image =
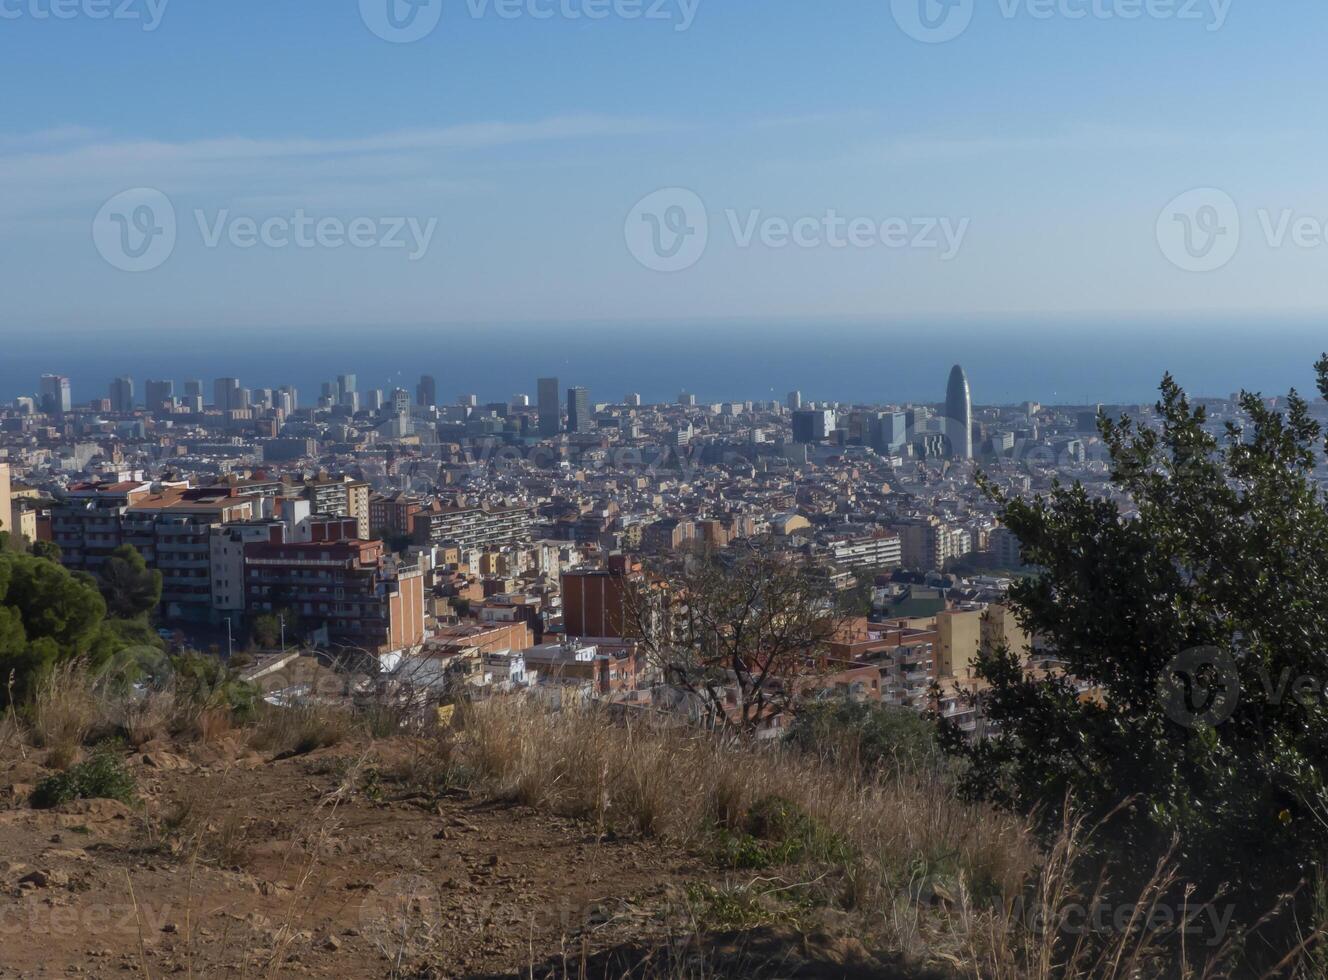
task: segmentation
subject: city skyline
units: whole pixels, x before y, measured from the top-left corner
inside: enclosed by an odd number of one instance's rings
[[[287,414],[297,410],[345,408],[356,414],[360,411],[410,413],[411,407],[434,408],[449,404],[438,399],[436,377],[421,374],[412,401],[408,387],[359,389],[356,374],[338,374],[335,381],[322,381],[319,396],[310,402],[300,402],[298,388],[294,385],[245,387],[239,377],[214,378],[212,401],[205,399],[203,380],[187,379],[178,398],[175,392],[175,379],[145,379],[142,398],[135,398],[135,379],[127,374],[110,379],[107,396],[74,402],[69,378],[56,374],[42,374],[36,396],[17,396],[15,407],[48,414],[62,414],[102,402],[110,411],[123,414],[181,407],[199,411],[206,407],[225,412],[254,407],[279,408]],[[575,384],[566,388],[566,410],[558,377],[536,378],[536,411],[539,435],[546,438],[564,432],[575,433],[592,431],[590,413],[595,405],[655,408],[670,402],[645,402],[636,391],[596,403],[588,387]],[[942,401],[921,403],[938,406],[947,425],[953,422],[966,430],[971,427],[973,406],[967,376],[960,364],[952,367]],[[481,403],[474,393],[459,395],[452,404],[467,409],[500,407],[520,411],[532,408],[529,394],[519,391],[505,401]],[[801,390],[787,394],[784,406],[796,415],[806,406],[844,405],[840,402],[803,400]],[[956,444],[955,453],[962,458],[972,457],[972,436],[970,432]],[[683,389],[672,404],[695,408],[701,405],[695,395]],[[728,399],[722,403],[779,407],[779,400]],[[359,394],[373,400],[373,404],[362,403]]]
[[[1316,318],[1262,324],[1259,344],[1250,343],[1251,330],[1228,318],[1212,329],[1208,320],[1081,322],[1069,329],[1017,321],[991,321],[961,326],[920,320],[900,325],[893,340],[882,341],[875,325],[858,323],[831,330],[814,322],[708,323],[624,334],[621,324],[578,330],[532,326],[397,330],[389,343],[365,344],[374,331],[325,331],[322,344],[310,347],[298,331],[212,331],[190,336],[187,347],[164,346],[144,330],[82,333],[61,344],[37,334],[0,361],[0,400],[30,393],[42,373],[69,376],[79,401],[104,394],[110,377],[131,372],[138,381],[239,375],[251,386],[292,386],[312,396],[323,382],[354,367],[363,388],[415,390],[421,372],[435,376],[438,396],[447,402],[466,392],[497,402],[522,389],[535,398],[534,379],[557,372],[570,385],[585,384],[602,399],[634,391],[649,401],[667,401],[685,388],[705,401],[783,399],[790,390],[803,389],[807,399],[866,403],[937,401],[928,378],[948,372],[955,358],[982,366],[982,402],[1012,405],[1030,399],[1061,404],[1154,403],[1162,374],[1169,371],[1196,396],[1225,397],[1243,388],[1278,397],[1291,389],[1313,391],[1312,365],[1326,346]],[[706,345],[706,358],[691,353],[697,343]]]

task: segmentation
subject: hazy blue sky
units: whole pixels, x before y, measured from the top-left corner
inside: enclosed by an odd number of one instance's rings
[[[0,332],[66,327],[179,327],[791,316],[1233,311],[1300,312],[1328,309],[1328,140],[1323,125],[1328,7],[1318,0],[951,0],[746,0],[442,0],[442,17],[424,0],[238,0],[0,0]],[[364,247],[299,246],[286,224],[246,249],[257,225],[300,213]],[[175,212],[175,247],[145,255],[150,271],[128,272],[111,252],[162,232],[161,201]],[[917,40],[922,15],[957,36],[940,44]],[[799,246],[777,224],[800,221]],[[1193,249],[1175,252],[1188,225]],[[133,187],[160,194],[116,198]],[[657,262],[639,252],[658,241]],[[698,217],[709,226],[700,252]]]

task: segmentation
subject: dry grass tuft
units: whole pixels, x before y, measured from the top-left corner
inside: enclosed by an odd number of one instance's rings
[[[704,846],[719,831],[739,832],[751,822],[758,805],[770,800],[785,801],[833,846],[821,850],[852,855],[838,870],[836,902],[860,910],[888,909],[923,865],[935,876],[961,877],[988,892],[1014,892],[1038,866],[1038,851],[1026,825],[1002,813],[960,802],[942,783],[902,777],[881,785],[774,746],[758,748],[725,746],[702,732],[613,723],[592,708],[550,713],[517,699],[496,699],[468,709],[461,748],[466,765],[494,795],[590,820],[602,828],[661,836],[688,846]]]
[[[312,703],[305,703],[283,708],[268,708],[262,711],[250,735],[250,745],[255,749],[282,755],[302,755],[316,750],[341,744],[357,733],[358,726],[353,715],[343,708]]]
[[[102,707],[95,693],[88,673],[81,663],[71,662],[54,668],[37,686],[29,710],[30,726],[29,735],[35,746],[48,750],[47,765],[53,768],[64,769],[76,762],[82,746],[102,717]]]
[[[495,796],[593,821],[599,828],[661,836],[686,846],[712,849],[729,868],[770,868],[754,882],[791,881],[800,901],[847,911],[856,933],[912,963],[979,980],[1117,980],[1161,976],[1203,980],[1241,975],[1234,960],[1242,939],[1235,928],[1200,943],[1158,922],[1187,922],[1201,902],[1180,884],[1164,859],[1136,897],[1116,896],[1091,844],[1093,833],[1068,811],[1059,835],[1043,849],[1027,824],[1001,811],[960,801],[943,777],[897,773],[884,781],[774,745],[728,746],[701,732],[637,722],[620,723],[592,707],[553,713],[521,698],[505,698],[468,706],[456,753],[477,787]],[[1084,919],[1100,907],[1106,909],[1106,928]],[[785,836],[767,833],[784,822]]]

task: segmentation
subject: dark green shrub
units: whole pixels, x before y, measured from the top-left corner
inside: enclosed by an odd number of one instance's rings
[[[721,828],[717,833],[715,845],[715,860],[721,866],[738,869],[758,869],[803,863],[844,864],[852,858],[852,849],[846,841],[788,800],[774,795],[760,798],[750,809],[742,825],[737,828]]]
[[[115,754],[108,749],[100,749],[86,761],[74,766],[67,771],[50,776],[37,785],[30,798],[30,804],[35,808],[46,809],[77,799],[111,799],[130,804],[135,800],[135,779]]]
[[[914,711],[871,703],[837,699],[830,701],[810,703],[801,707],[785,737],[787,743],[801,751],[827,758],[839,763],[857,765],[866,773],[889,775],[900,773],[933,773],[944,763],[934,725]]]

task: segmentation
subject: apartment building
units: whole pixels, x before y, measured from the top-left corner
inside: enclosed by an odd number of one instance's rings
[[[981,636],[984,629],[982,610],[945,610],[936,615],[936,630],[938,635],[936,669],[938,676],[965,678],[971,676],[972,667],[979,650]]]
[[[602,569],[576,569],[564,572],[561,577],[564,624],[566,635],[573,637],[620,638],[636,634],[632,626],[628,591],[641,577],[641,565],[621,555],[612,555],[609,560],[609,567]]]
[[[12,534],[23,537],[32,542],[50,538],[49,509],[43,503],[43,496],[36,488],[10,484],[10,523],[6,528]]]
[[[212,530],[228,524],[250,520],[254,515],[254,500],[236,496],[210,497],[192,496],[202,491],[168,490],[164,493],[143,495],[129,504],[121,518],[122,542],[134,546],[149,564],[162,574],[161,614],[167,620],[206,621],[212,618]]]
[[[479,506],[424,511],[414,516],[414,535],[417,543],[427,545],[449,542],[457,544],[463,551],[504,544],[527,543],[531,541],[532,514],[529,508],[521,507],[486,509]]]
[[[999,527],[994,529],[989,533],[987,542],[992,561],[1000,568],[1017,569],[1023,566],[1021,545],[1016,535],[1009,528]]]
[[[881,701],[888,705],[922,711],[930,706],[929,692],[932,683],[936,678],[935,645],[929,641],[910,641],[893,648],[879,662],[881,678]]]
[[[983,653],[990,654],[1001,648],[1005,648],[1020,658],[1029,657],[1032,647],[1029,635],[1019,624],[1011,608],[1005,604],[994,603],[988,606],[982,620],[980,635],[980,648]]]
[[[369,502],[370,526],[370,537],[378,539],[387,539],[412,535],[414,527],[414,516],[424,509],[419,499],[403,493],[392,497],[379,494],[371,495]]]
[[[250,543],[245,546],[245,604],[251,616],[290,607],[296,610],[307,625],[323,628],[331,645],[353,648],[371,655],[411,647],[423,641],[425,633],[423,571],[419,566],[401,566],[385,557],[382,542],[357,540],[270,543]]]
[[[829,542],[829,557],[835,564],[845,568],[894,568],[903,565],[903,545],[899,534],[892,532],[878,535],[848,538]]]
[[[645,528],[641,541],[643,549],[652,552],[666,552],[678,550],[696,538],[696,527],[693,521],[675,518],[669,518],[652,523]]]
[[[893,529],[900,535],[903,566],[928,572],[943,569],[948,561],[962,556],[972,551],[971,536],[967,530],[946,525],[934,517],[927,519],[896,525]]]
[[[245,609],[245,546],[256,543],[277,543],[286,539],[287,529],[283,522],[258,520],[211,528],[210,536],[212,607],[220,613],[241,612]]]
[[[371,538],[371,527],[370,488],[369,484],[342,478],[338,480],[317,480],[306,482],[305,491],[314,513],[354,518],[357,522],[357,532],[360,539],[367,540]]]
[[[151,485],[140,481],[71,484],[64,497],[52,510],[52,541],[61,549],[61,563],[72,570],[95,572],[111,553],[125,543],[122,531],[122,518],[132,502],[151,495]]]
[[[565,641],[561,643],[546,643],[533,646],[524,651],[524,660],[527,677],[543,685],[585,686],[598,697],[636,689],[638,673],[642,671],[644,664],[640,655],[630,649]]]

